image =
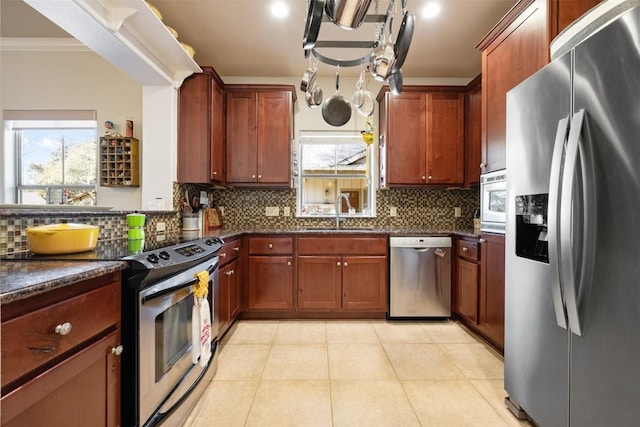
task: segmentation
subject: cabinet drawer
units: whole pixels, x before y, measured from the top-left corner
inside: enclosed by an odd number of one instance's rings
[[[352,237],[330,236],[328,237],[300,237],[298,240],[298,254],[303,255],[327,254],[330,255],[387,255],[387,239],[384,237]]]
[[[119,322],[120,316],[120,297],[121,285],[119,281],[7,321],[2,323],[1,347],[2,345],[1,366],[2,387],[8,384],[76,346],[103,332]],[[71,330],[65,335],[56,332],[56,326],[71,323]]]
[[[463,240],[458,240],[457,247],[457,253],[459,257],[468,258],[466,259],[477,261],[479,260],[479,244],[478,242]]]
[[[232,241],[226,242],[218,252],[219,261],[221,266],[225,265],[235,259],[239,257],[241,250],[241,239],[237,239]]]
[[[249,254],[263,254],[267,255],[276,254],[285,254],[290,255],[293,251],[293,237],[252,237],[249,241]]]

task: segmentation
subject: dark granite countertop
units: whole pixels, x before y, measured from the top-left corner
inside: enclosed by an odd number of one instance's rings
[[[120,261],[94,261],[90,262],[68,261],[1,261],[0,266],[0,303],[5,304],[76,283],[85,280],[122,270],[127,267],[127,263]]]

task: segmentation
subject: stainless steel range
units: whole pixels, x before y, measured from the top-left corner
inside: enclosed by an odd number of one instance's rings
[[[182,425],[204,389],[217,370],[218,294],[218,259],[216,253],[224,243],[220,238],[207,238],[188,242],[125,257],[131,266],[124,272],[122,331],[122,339],[125,350],[122,354],[122,426]],[[202,350],[194,324],[199,325],[199,307],[205,305],[194,294],[194,288],[204,283],[208,289],[209,314],[210,318],[211,357],[207,360],[197,354]]]

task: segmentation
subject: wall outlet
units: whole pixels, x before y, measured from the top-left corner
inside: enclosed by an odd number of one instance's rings
[[[166,228],[166,226],[165,222],[158,222],[156,226],[156,231],[157,233],[161,233],[165,232]]]
[[[397,215],[397,207],[391,205],[389,215],[392,217],[396,217]]]
[[[457,217],[461,217],[461,208],[459,207],[454,207],[454,217],[459,218]]]
[[[290,207],[286,206],[287,207],[283,207],[283,216],[285,217],[289,217],[291,215],[290,211]]]
[[[280,207],[274,206],[276,207],[270,206],[265,208],[265,215],[268,216],[279,216]]]

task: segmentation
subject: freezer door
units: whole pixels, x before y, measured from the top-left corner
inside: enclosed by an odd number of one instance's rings
[[[571,407],[570,418],[572,426],[637,426],[640,422],[640,263],[638,257],[640,253],[640,73],[640,26],[640,12],[637,7],[575,48],[574,102],[576,111],[584,109],[585,117],[580,135],[580,164],[584,175],[592,178],[595,189],[592,195],[594,207],[585,213],[596,219],[592,258],[583,260],[585,265],[593,267],[592,280],[578,284],[576,288],[578,314],[581,324],[581,336],[571,334]]]
[[[550,179],[557,183],[560,177],[559,171],[550,171],[557,138],[559,155],[563,154],[567,125],[571,110],[571,56],[565,55],[547,66],[512,90],[507,95],[507,216],[505,277],[505,388],[510,398],[520,405],[539,426],[552,427],[568,425],[568,360],[569,332],[562,327],[565,320],[560,291],[557,265],[543,257],[521,256],[516,255],[517,220],[521,221],[519,233],[529,233],[523,237],[537,239],[529,247],[548,242],[550,246],[554,242],[546,237],[547,226],[551,220],[546,210],[537,205],[534,210],[517,205],[524,200],[546,201],[550,194]],[[520,215],[516,218],[517,208]],[[526,219],[530,223],[522,224]]]

